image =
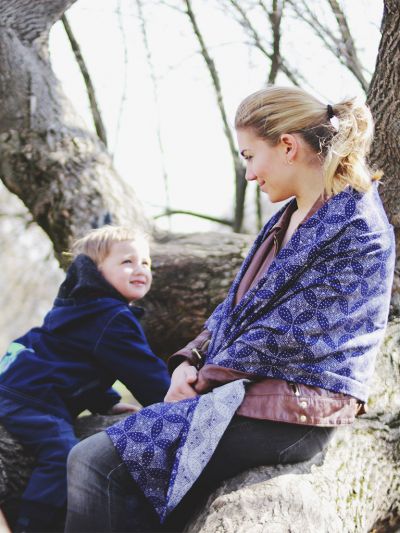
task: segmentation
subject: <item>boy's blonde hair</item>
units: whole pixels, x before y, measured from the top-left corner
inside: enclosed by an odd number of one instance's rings
[[[300,88],[270,86],[248,96],[239,106],[235,119],[236,129],[251,128],[256,135],[275,146],[283,133],[298,133],[318,155],[323,163],[325,178],[325,190],[329,196],[336,194],[344,189],[348,185],[361,192],[367,191],[371,185],[371,181],[382,177],[382,172],[372,172],[368,167],[366,160],[373,134],[373,122],[371,114],[366,105],[353,98],[347,99],[328,107],[313,96]],[[337,119],[338,129],[330,120],[329,111]]]
[[[75,241],[71,249],[73,259],[80,254],[84,254],[90,257],[97,266],[102,263],[109,254],[113,244],[119,242],[141,240],[149,242],[149,237],[144,231],[140,229],[122,226],[115,226],[108,225],[91,230],[83,237]]]

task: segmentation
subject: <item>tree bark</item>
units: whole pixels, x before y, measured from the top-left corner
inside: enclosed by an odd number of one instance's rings
[[[400,145],[399,141],[400,131],[400,102],[399,98],[400,90],[400,6],[398,0],[385,0],[384,14],[381,27],[382,36],[380,44],[374,73],[371,82],[367,101],[375,121],[375,135],[370,157],[370,163],[384,172],[383,183],[380,189],[381,195],[386,211],[395,230],[397,246],[397,256],[395,277],[392,295],[392,301],[394,312],[400,315],[400,208],[399,195],[400,173]]]
[[[68,247],[70,242],[89,228],[107,222],[141,224],[145,221],[140,205],[131,189],[118,178],[102,145],[81,126],[63,95],[48,61],[47,38],[50,25],[61,16],[73,0],[0,0],[0,170],[4,183],[22,199],[53,242],[57,253]],[[363,532],[391,516],[395,522],[400,504],[399,447],[399,357],[400,323],[394,319],[389,326],[384,347],[380,355],[368,416],[358,421],[353,430],[341,431],[329,448],[323,463],[259,468],[225,482],[209,500],[210,506],[201,511],[188,527],[188,531],[298,531]],[[152,342],[159,353],[169,353],[196,334],[211,310],[224,296],[249,244],[249,239],[241,236],[211,234],[188,236],[166,236],[156,242],[154,255],[155,273],[154,287],[145,303],[149,311],[146,325]],[[399,108],[396,98],[400,91],[397,65],[400,61],[398,42],[399,4],[393,0],[387,0],[383,28],[384,32],[369,98],[369,102],[377,123],[377,139],[372,152],[372,161],[384,169],[387,177],[382,191],[387,210],[398,232],[400,224],[398,205],[398,170],[400,155],[397,143]],[[16,503],[33,462],[3,431],[0,436],[0,501]],[[109,424],[112,419],[94,419],[95,430],[101,429],[97,422]],[[90,420],[80,420],[79,424],[88,425]]]
[[[31,212],[35,220],[45,231],[53,242],[56,255],[68,249],[73,239],[83,234],[89,229],[108,223],[121,223],[148,226],[139,201],[131,188],[119,178],[112,165],[111,159],[98,139],[86,130],[63,94],[60,85],[51,68],[48,55],[48,34],[51,26],[73,2],[73,0],[34,0],[0,0],[0,63],[1,67],[0,88],[0,168],[1,178],[9,190],[19,196]]]

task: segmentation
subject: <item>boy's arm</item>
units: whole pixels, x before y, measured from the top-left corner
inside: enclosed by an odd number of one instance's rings
[[[86,405],[86,407],[91,413],[96,414],[107,414],[114,406],[120,402],[121,398],[117,391],[110,387],[110,388],[104,391],[97,389],[91,393],[90,400]]]
[[[170,379],[166,364],[152,352],[139,322],[128,309],[120,312],[112,318],[98,340],[94,350],[94,355],[97,361],[114,376],[121,381],[141,404],[145,406],[162,401],[170,385]]]

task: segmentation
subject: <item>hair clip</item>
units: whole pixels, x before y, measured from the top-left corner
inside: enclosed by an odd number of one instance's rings
[[[339,129],[339,120],[335,113],[331,104],[328,104],[327,107],[327,112],[328,118],[331,124],[336,131],[340,130]]]

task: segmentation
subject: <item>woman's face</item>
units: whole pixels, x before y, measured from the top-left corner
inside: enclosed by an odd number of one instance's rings
[[[275,146],[271,146],[268,142],[255,135],[254,131],[249,128],[237,130],[238,143],[240,152],[246,162],[246,180],[251,181],[256,180],[261,190],[267,194],[272,202],[277,202],[285,200],[296,195],[296,181],[293,170],[292,159],[296,148],[290,141],[295,140],[293,135],[288,135],[282,136],[282,140]]]

